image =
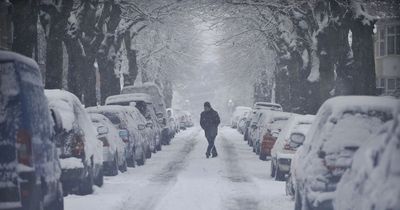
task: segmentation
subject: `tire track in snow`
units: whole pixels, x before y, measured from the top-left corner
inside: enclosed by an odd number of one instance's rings
[[[234,144],[230,142],[224,137],[223,133],[221,133],[221,143],[223,155],[223,160],[225,163],[226,176],[224,177],[231,183],[232,191],[228,195],[225,202],[225,208],[228,210],[244,210],[242,209],[251,210],[256,210],[260,209],[260,203],[257,197],[257,187],[250,177],[246,173],[241,167],[242,161],[241,163]]]
[[[125,201],[120,209],[123,210],[151,210],[155,208],[158,203],[168,192],[174,185],[176,183],[178,174],[187,166],[188,162],[188,157],[195,147],[197,143],[196,138],[199,135],[200,131],[195,131],[194,134],[189,137],[190,140],[186,141],[184,145],[174,157],[166,166],[162,167],[160,171],[149,178],[149,184],[145,186],[141,194],[137,195],[132,195],[129,199]]]

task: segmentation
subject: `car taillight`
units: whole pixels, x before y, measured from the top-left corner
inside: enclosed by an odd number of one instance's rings
[[[80,138],[82,137],[76,137],[75,139],[74,146],[72,151],[74,156],[79,157],[83,156],[84,154],[84,143],[82,139]]]
[[[18,162],[20,163],[28,166],[32,166],[32,148],[31,135],[25,130],[19,130],[17,133],[17,140],[16,140],[18,151]]]

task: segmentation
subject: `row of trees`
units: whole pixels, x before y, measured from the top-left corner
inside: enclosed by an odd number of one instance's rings
[[[374,62],[373,33],[374,25],[378,16],[383,15],[389,16],[399,11],[399,1],[334,0],[278,0],[226,0],[223,4],[215,2],[219,9],[214,15],[217,26],[221,26],[226,36],[220,41],[227,44],[233,50],[253,52],[264,57],[264,61],[259,62],[258,68],[254,68],[257,64],[239,59],[240,72],[250,69],[254,78],[254,99],[264,101],[275,101],[283,105],[285,110],[301,113],[315,113],[323,101],[330,97],[337,95],[376,95]],[[227,59],[228,66],[235,66],[235,60]],[[250,61],[257,57],[253,55],[249,59],[246,53],[245,60]],[[271,56],[273,61],[271,66]]]
[[[13,28],[12,50],[36,59],[41,65],[45,81],[45,88],[54,89],[64,88],[75,94],[87,105],[97,105],[96,83],[100,84],[101,102],[108,96],[120,93],[121,85],[132,85],[136,82],[154,82],[163,90],[168,107],[172,99],[172,80],[176,72],[177,66],[184,67],[184,65],[178,65],[186,59],[182,54],[189,53],[186,47],[191,46],[190,40],[180,35],[192,32],[193,28],[188,27],[190,20],[181,15],[185,4],[179,0],[137,0],[133,1],[127,0],[9,0],[8,4]],[[100,80],[96,82],[96,72],[98,72]],[[181,30],[177,30],[178,25]]]

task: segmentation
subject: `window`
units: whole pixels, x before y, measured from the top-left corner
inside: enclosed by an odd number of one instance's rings
[[[395,54],[395,40],[396,36],[395,27],[393,26],[389,27],[387,27],[387,54],[390,55]]]
[[[388,79],[388,90],[394,90],[396,87],[396,80],[394,79]]]
[[[380,29],[378,42],[376,47],[380,47],[378,52],[375,52],[381,56],[389,55],[393,55],[395,54],[400,55],[400,26],[387,26]]]
[[[380,46],[380,51],[379,55],[382,56],[384,56],[386,51],[385,44],[385,29],[381,29],[383,30],[380,30],[379,42]]]
[[[396,89],[400,89],[400,78],[397,78],[396,81]]]
[[[380,87],[385,88],[385,79],[380,79],[381,83],[380,82]]]
[[[397,26],[396,29],[396,50],[397,54],[400,54],[400,26]]]

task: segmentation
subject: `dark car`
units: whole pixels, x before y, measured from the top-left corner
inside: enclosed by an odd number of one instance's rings
[[[20,55],[8,52],[0,51],[0,170],[0,205],[1,209],[38,209],[42,208],[50,210],[59,210],[63,209],[63,197],[62,186],[60,180],[61,171],[56,148],[54,141],[54,135],[53,124],[51,116],[43,89],[42,81],[39,69],[35,61]]]
[[[53,115],[55,116],[57,127],[61,127],[57,133],[56,145],[59,152],[59,156],[62,170],[61,178],[63,185],[64,193],[89,194],[93,192],[93,185],[101,186],[103,183],[103,149],[102,142],[97,139],[97,132],[83,106],[75,95],[69,92],[61,90],[44,90],[49,102],[49,106],[53,111]]]

